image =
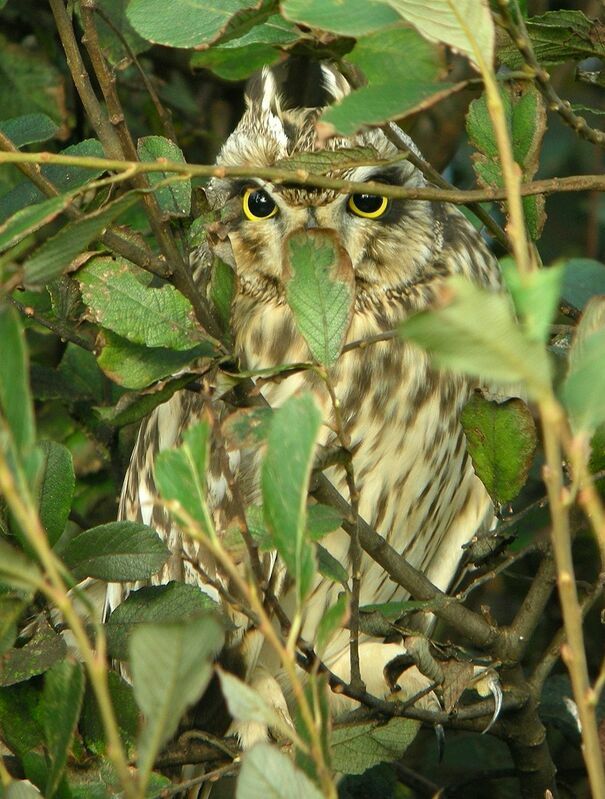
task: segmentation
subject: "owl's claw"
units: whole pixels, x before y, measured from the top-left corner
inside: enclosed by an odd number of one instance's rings
[[[445,733],[444,728],[442,724],[435,724],[434,728],[436,736],[437,742],[437,757],[438,763],[442,762],[444,756],[445,746]]]
[[[493,675],[488,682],[489,691],[493,697],[495,705],[494,712],[490,721],[487,726],[482,732],[483,735],[490,730],[497,720],[502,709],[503,697],[503,693],[498,676],[497,675]]]

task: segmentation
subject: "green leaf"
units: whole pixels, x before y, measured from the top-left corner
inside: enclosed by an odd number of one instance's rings
[[[167,382],[161,389],[146,393],[124,393],[115,406],[111,407],[95,407],[94,409],[99,418],[112,426],[121,427],[134,423],[149,415],[153,409],[169,400],[175,392],[183,388],[194,378],[190,374]]]
[[[169,557],[170,552],[155,530],[141,523],[130,521],[121,521],[101,525],[82,532],[70,540],[62,554],[63,560],[78,579],[93,577],[111,582],[145,580],[158,572]]]
[[[264,66],[269,66],[278,61],[280,57],[279,50],[267,44],[250,44],[236,50],[226,46],[215,46],[207,50],[194,52],[191,59],[191,66],[195,68],[203,68],[208,69],[224,80],[233,81],[239,81],[245,79]]]
[[[291,44],[299,39],[299,33],[295,27],[276,14],[267,19],[265,23],[256,25],[244,35],[237,38],[231,38],[209,49],[193,52],[189,65],[195,68],[208,68],[224,80],[242,80],[263,66],[268,66],[280,58],[279,46]]]
[[[546,114],[544,102],[538,90],[528,82],[522,85],[512,84],[500,88],[508,128],[510,133],[514,159],[520,167],[523,181],[530,181],[538,170],[540,152],[546,127]],[[479,151],[473,155],[474,168],[480,184],[485,186],[499,188],[505,186],[495,132],[488,109],[486,94],[471,103],[467,117],[467,130],[471,142]],[[523,203],[527,226],[532,239],[537,240],[540,236],[546,219],[543,195],[531,197],[523,197]]]
[[[301,169],[310,173],[319,175],[327,174],[332,171],[346,169],[356,166],[369,165],[376,165],[390,162],[379,159],[376,152],[372,147],[343,147],[333,150],[323,150],[296,152],[275,162],[275,168],[297,171]]]
[[[334,727],[331,737],[331,746],[332,766],[334,770],[349,774],[360,774],[380,762],[392,762],[399,759],[413,741],[420,728],[420,722],[402,718],[393,718],[386,722],[368,722],[342,725]]]
[[[34,418],[28,378],[28,360],[23,328],[16,310],[6,305],[0,305],[0,342],[2,342],[2,356],[0,360],[0,410],[7,423],[18,451],[24,456],[33,447],[35,436]]]
[[[9,119],[4,119],[0,121],[0,130],[18,149],[29,144],[42,142],[54,137],[58,131],[58,127],[54,121],[46,114],[42,113],[30,113]]]
[[[293,732],[292,728],[286,721],[283,715],[278,712],[259,692],[228,672],[216,667],[221,686],[221,690],[226,702],[230,715],[236,720],[242,722],[252,722],[266,725],[267,729],[276,730],[287,739],[291,740]]]
[[[382,2],[375,0],[349,0],[345,3],[340,0],[282,0],[281,7],[283,15],[288,19],[304,24],[310,27],[333,32],[346,36],[358,37],[383,28],[397,22],[399,18],[397,13]]]
[[[60,72],[45,56],[42,48],[32,49],[9,41],[0,34],[0,107],[5,117],[10,118],[33,113],[41,113],[47,115],[58,124],[64,123],[67,115],[65,104],[65,92],[63,78]]]
[[[208,421],[203,421],[189,428],[183,435],[183,444],[179,448],[160,452],[155,461],[155,479],[161,495],[164,499],[179,504],[171,511],[187,527],[189,518],[197,523],[204,534],[210,537],[215,535],[213,522],[206,499],[206,468],[210,443],[210,425]],[[186,513],[179,513],[180,508]]]
[[[210,281],[210,298],[219,318],[224,330],[228,331],[231,317],[231,307],[236,288],[235,279],[235,274],[232,268],[216,258]]]
[[[342,515],[334,508],[330,506],[315,503],[307,505],[307,533],[311,539],[315,541],[319,540],[327,534],[336,530],[341,526],[343,519]]]
[[[236,799],[291,799],[321,799],[322,795],[306,775],[295,767],[290,758],[275,747],[265,743],[259,743],[246,752],[242,759],[242,765],[236,787]]]
[[[325,610],[320,620],[316,635],[316,648],[319,654],[323,653],[327,645],[336,631],[343,627],[349,616],[350,611],[348,597],[346,593],[341,593],[338,598],[335,604]]]
[[[134,630],[130,642],[130,663],[135,699],[147,719],[138,742],[138,762],[141,782],[144,786],[160,747],[175,733],[183,712],[201,696],[212,675],[212,661],[222,647],[224,638],[223,627],[215,617],[209,616],[189,621],[185,624],[161,625],[143,625]]]
[[[320,573],[329,580],[340,583],[346,587],[348,583],[349,577],[347,571],[342,564],[331,555],[329,551],[319,544],[316,544],[315,550],[317,559],[317,567]]]
[[[43,796],[31,782],[17,780],[11,782],[6,789],[3,795],[3,799],[39,799]]]
[[[521,318],[526,332],[529,338],[538,342],[546,342],[549,336],[551,324],[556,311],[564,277],[565,265],[553,266],[534,271],[525,277],[523,281],[512,259],[504,259],[501,263],[502,272],[508,289],[514,302],[517,313]]]
[[[127,16],[134,29],[142,36],[149,41],[174,47],[189,48],[204,44],[208,45],[220,37],[227,29],[237,13],[257,6],[252,0],[221,0],[221,4],[204,0],[172,0],[168,5],[162,0],[131,0],[127,8]]]
[[[39,707],[41,699],[41,690],[35,681],[29,681],[0,689],[0,731],[3,741],[9,749],[21,758],[41,744],[44,738],[43,730],[39,720],[40,716]]]
[[[203,343],[189,350],[178,351],[162,348],[150,348],[145,345],[133,343],[109,331],[103,331],[101,343],[102,348],[97,360],[100,367],[111,380],[128,389],[140,389],[179,371],[199,358],[214,355],[214,350],[209,344]]]
[[[603,400],[605,393],[605,314],[605,297],[593,297],[586,306],[580,323],[577,328],[570,354],[569,371],[566,379],[561,388],[561,395],[568,410],[575,429],[594,433],[597,427],[605,422],[605,404]]]
[[[67,759],[80,713],[84,691],[84,673],[80,663],[71,659],[66,659],[54,666],[45,676],[43,696],[43,723],[48,751],[51,763],[45,790],[45,797],[51,799],[57,789],[66,765]]]
[[[38,587],[42,580],[42,575],[35,563],[24,554],[9,544],[2,538],[0,538],[0,580],[10,586],[18,590],[23,590],[29,593],[33,593]]]
[[[29,603],[29,598],[22,593],[11,591],[0,584],[0,656],[2,655],[14,645],[17,634],[17,623]]]
[[[7,250],[29,235],[42,227],[57,217],[72,201],[72,195],[60,195],[43,201],[37,204],[18,211],[0,226],[0,251]]]
[[[191,179],[183,176],[175,176],[174,173],[157,172],[148,174],[147,178],[151,187],[170,179],[168,185],[159,186],[154,193],[161,211],[165,217],[185,217],[189,215],[191,210]],[[147,136],[140,139],[137,144],[137,152],[141,161],[150,162],[164,159],[171,162],[186,163],[182,150],[173,142],[163,136]]]
[[[478,66],[482,61],[490,68],[493,60],[495,39],[494,23],[487,2],[466,2],[462,3],[458,0],[429,0],[419,3],[408,0],[388,0],[388,4],[396,10],[404,19],[412,24],[428,41],[445,43],[457,51],[467,56],[472,63]]]
[[[40,286],[56,278],[70,266],[71,262],[121,214],[137,202],[139,192],[130,192],[82,218],[68,224],[55,235],[42,244],[24,264],[25,283],[30,287]]]
[[[46,532],[50,545],[54,546],[63,532],[70,513],[75,483],[74,467],[71,453],[65,446],[53,441],[43,441],[38,445],[44,457],[39,490],[39,513],[41,522]]]
[[[180,351],[194,348],[202,338],[202,333],[195,320],[193,309],[189,301],[171,284],[162,282],[161,287],[152,289],[149,285],[149,275],[140,268],[122,258],[98,257],[93,259],[77,272],[77,278],[81,284],[82,296],[94,321],[136,344],[142,344],[152,348],[169,348]]]
[[[512,399],[504,403],[490,402],[476,393],[466,405],[461,416],[461,421],[467,440],[467,446],[475,471],[495,503],[503,504],[515,498],[525,484],[534,456],[537,440],[535,424],[529,408],[519,399]]]
[[[128,596],[111,614],[106,625],[108,651],[111,657],[121,660],[126,660],[128,653],[128,641],[132,631],[142,624],[151,623],[163,624],[167,623],[188,622],[207,615],[209,610],[217,609],[217,603],[196,586],[177,582],[171,582],[160,586],[148,586],[132,592]]]
[[[36,631],[33,637],[23,647],[11,649],[3,655],[0,670],[0,686],[9,686],[23,682],[46,672],[56,663],[64,658],[66,651],[66,646],[62,637],[46,624],[42,624]]]
[[[590,259],[580,258],[567,260],[564,265],[564,276],[561,294],[563,300],[578,310],[582,310],[591,297],[600,294],[605,294],[605,264]]]
[[[139,711],[135,701],[132,686],[115,671],[109,670],[107,675],[109,692],[122,738],[129,754],[133,750],[140,723]],[[79,728],[86,747],[96,755],[105,755],[107,748],[102,720],[95,694],[89,683],[86,688]]]
[[[424,39],[414,29],[395,27],[360,38],[346,58],[362,71],[369,83],[347,96],[324,112],[322,120],[333,125],[341,133],[347,135],[354,133],[364,124],[381,124],[390,119],[397,119],[426,107],[454,89],[454,84],[441,82],[440,78],[443,71],[443,60],[439,49]]]
[[[569,61],[582,61],[593,56],[604,58],[605,48],[602,37],[600,21],[588,19],[582,11],[563,9],[548,12],[539,16],[533,16],[526,20],[527,31],[537,59],[541,65],[545,67]],[[502,63],[512,69],[524,68],[525,64],[523,57],[514,43],[508,40],[503,42],[498,50],[498,56]]]
[[[322,423],[321,412],[310,394],[289,398],[273,415],[266,452],[262,465],[261,482],[265,519],[277,549],[295,582],[299,603],[303,600],[310,589],[314,574],[313,552],[310,543],[305,539],[307,490],[311,472],[316,443]]]
[[[295,232],[288,237],[286,246],[287,262],[287,273],[286,296],[299,330],[304,337],[314,359],[323,365],[332,366],[339,357],[351,319],[354,299],[354,275],[348,255],[340,246],[336,236],[332,231],[310,230],[303,232]]]
[[[507,296],[477,287],[458,276],[448,280],[442,294],[442,303],[435,310],[414,315],[400,325],[400,335],[426,349],[439,367],[499,382],[523,382],[532,396],[539,396],[548,391],[550,382],[548,358],[544,347],[526,337],[514,320]]]

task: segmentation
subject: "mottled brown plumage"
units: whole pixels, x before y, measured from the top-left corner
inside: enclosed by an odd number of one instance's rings
[[[263,187],[277,205],[276,216],[251,222],[243,215],[241,198],[242,182],[225,179],[213,181],[207,194],[215,207],[226,206],[221,236],[215,236],[214,249],[236,271],[237,289],[231,314],[236,357],[244,368],[254,369],[309,360],[307,345],[297,331],[283,292],[283,243],[289,232],[314,226],[335,230],[355,272],[355,303],[347,343],[392,329],[409,314],[431,306],[449,275],[463,275],[483,286],[498,287],[498,267],[479,234],[454,206],[436,202],[392,200],[380,219],[359,218],[348,209],[346,196],[335,192],[271,184],[253,179],[244,185]],[[470,462],[458,416],[473,387],[465,378],[433,370],[425,354],[408,342],[394,339],[344,353],[332,371],[332,379],[352,451],[362,517],[438,587],[447,590],[462,556],[462,546],[493,517],[489,499]],[[152,524],[167,541],[173,556],[153,583],[174,579],[199,584],[220,602],[217,591],[203,579],[191,560],[213,579],[219,576],[194,541],[184,539],[157,501],[152,467],[157,451],[176,445],[184,428],[209,408],[216,423],[228,411],[210,385],[206,397],[182,392],[157,409],[142,426],[124,486],[120,515]],[[283,109],[271,73],[264,73],[240,123],[219,154],[218,164],[268,166],[283,158],[320,147],[315,128],[318,110]],[[216,437],[209,478],[209,499],[222,534],[238,519],[229,481],[234,476],[245,504],[259,502],[258,468],[261,454],[256,449],[227,451]],[[279,664],[267,653],[257,632],[233,637],[245,665],[247,679],[286,712],[279,687]],[[323,383],[306,371],[264,386],[262,392],[271,406],[277,407],[296,391],[312,390],[325,416],[321,444],[335,445],[331,402]],[[361,673],[371,691],[383,696],[390,690],[383,675],[384,665],[403,651],[401,645],[360,637]],[[332,174],[358,181],[375,180],[407,186],[425,186],[424,176],[405,159],[394,166],[361,166]],[[379,565],[363,555],[360,604],[404,599],[405,591],[391,581]],[[305,608],[302,636],[313,642],[319,621],[342,588],[319,576]],[[379,130],[369,130],[349,139],[331,139],[326,148],[371,147],[378,159],[391,160],[398,152]],[[346,679],[349,671],[348,630],[342,630],[331,642],[323,658],[332,669]],[[321,542],[340,563],[349,566],[349,536],[339,529]],[[326,67],[323,80],[336,100],[348,91],[344,80]],[[326,474],[343,495],[348,497],[343,469],[334,466]],[[110,586],[107,607],[113,608],[124,596],[124,586]],[[245,745],[264,734],[263,730],[249,727],[239,730]],[[293,593],[284,583],[280,599],[286,612],[293,610]],[[283,568],[273,556],[267,562],[282,584]],[[235,613],[234,617],[243,632],[248,623]],[[192,263],[208,263],[203,252]]]

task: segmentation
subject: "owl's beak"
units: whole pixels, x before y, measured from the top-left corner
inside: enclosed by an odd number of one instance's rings
[[[318,221],[316,215],[316,211],[314,207],[309,207],[307,211],[307,219],[304,225],[304,229],[308,230],[311,229],[317,229],[319,226]]]

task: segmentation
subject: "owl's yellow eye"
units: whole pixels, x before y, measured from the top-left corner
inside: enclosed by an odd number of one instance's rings
[[[269,194],[264,189],[247,188],[244,193],[242,199],[242,206],[245,216],[252,221],[259,221],[271,218],[277,213],[278,209],[276,204]]]
[[[375,219],[381,217],[385,212],[388,206],[388,198],[379,195],[365,194],[354,194],[349,197],[348,204],[348,208],[355,214],[360,217],[371,219]]]

